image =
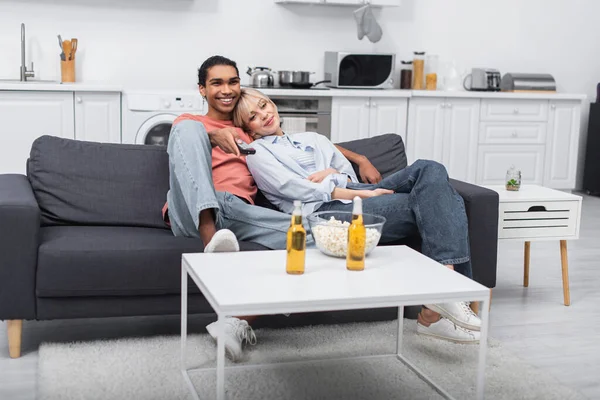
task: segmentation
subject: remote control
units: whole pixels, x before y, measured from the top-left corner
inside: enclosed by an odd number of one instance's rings
[[[248,155],[255,154],[256,152],[256,150],[244,142],[236,142],[239,150],[241,154]]]

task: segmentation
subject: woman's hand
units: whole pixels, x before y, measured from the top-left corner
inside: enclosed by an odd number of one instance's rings
[[[365,198],[375,197],[388,194],[392,194],[395,192],[392,190],[377,188],[379,189],[361,191],[361,192],[365,192],[364,197],[360,197]]]
[[[329,169],[324,170],[314,173],[307,177],[308,180],[315,183],[319,183],[321,182],[329,175],[338,173],[338,171],[332,168],[327,168]]]
[[[358,163],[359,169],[359,174],[363,183],[369,183],[373,184],[378,183],[382,180],[382,177],[378,170],[376,169],[368,159],[368,158],[363,156],[363,157],[360,163]]]

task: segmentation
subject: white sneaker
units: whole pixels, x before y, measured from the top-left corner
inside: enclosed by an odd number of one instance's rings
[[[224,320],[225,337],[224,335],[226,353],[231,360],[235,362],[242,357],[242,347],[245,341],[246,342],[252,345],[256,344],[257,340],[253,330],[247,322],[234,317],[229,317]],[[207,331],[216,342],[218,335],[218,320],[206,326]]]
[[[216,232],[209,243],[205,246],[204,253],[227,252],[239,252],[239,245],[236,237],[234,233],[227,229],[221,229]]]
[[[461,327],[474,331],[480,331],[481,323],[480,319],[472,310],[467,302],[458,302],[454,303],[430,304],[424,305],[429,309],[438,313]]]
[[[445,340],[457,343],[462,343],[466,344],[475,343],[479,343],[480,336],[480,332],[466,329],[454,323],[448,319],[442,317],[438,322],[431,323],[429,327],[422,325],[417,320],[417,333],[423,335],[430,336],[438,339]]]

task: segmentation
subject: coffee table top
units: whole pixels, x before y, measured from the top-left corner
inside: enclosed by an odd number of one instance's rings
[[[367,258],[364,271],[347,271],[344,259],[326,256],[316,249],[307,249],[306,270],[303,275],[290,275],[285,272],[286,254],[285,250],[229,253],[204,253],[182,254],[183,265],[217,314],[236,316],[386,307],[455,301],[477,301],[489,298],[489,289],[482,285],[459,274],[406,246],[377,247]]]
[[[519,191],[509,191],[502,185],[497,185],[483,186],[499,193],[499,201],[503,203],[506,202],[534,201],[565,201],[580,200],[583,198],[577,195],[537,185],[529,184],[521,186]]]

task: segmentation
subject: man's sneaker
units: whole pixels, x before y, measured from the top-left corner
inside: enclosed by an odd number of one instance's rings
[[[472,310],[467,302],[457,302],[455,303],[429,304],[425,306],[429,309],[442,315],[441,316],[446,318],[458,325],[469,330],[476,331],[480,331],[481,323],[480,319]]]
[[[246,342],[252,345],[256,344],[257,340],[253,330],[246,321],[233,317],[227,317],[223,323],[225,331],[224,341],[226,353],[231,360],[235,362],[242,357],[242,345]],[[206,328],[211,337],[216,341],[218,336],[218,320],[208,325]]]
[[[442,317],[438,322],[432,323],[428,327],[417,321],[417,333],[419,334],[428,336],[457,343],[472,344],[479,343],[480,336],[480,332],[466,329],[454,323],[448,319]]]
[[[216,232],[209,243],[205,246],[204,253],[227,252],[239,252],[239,245],[236,237],[234,233],[227,229],[221,229]]]

